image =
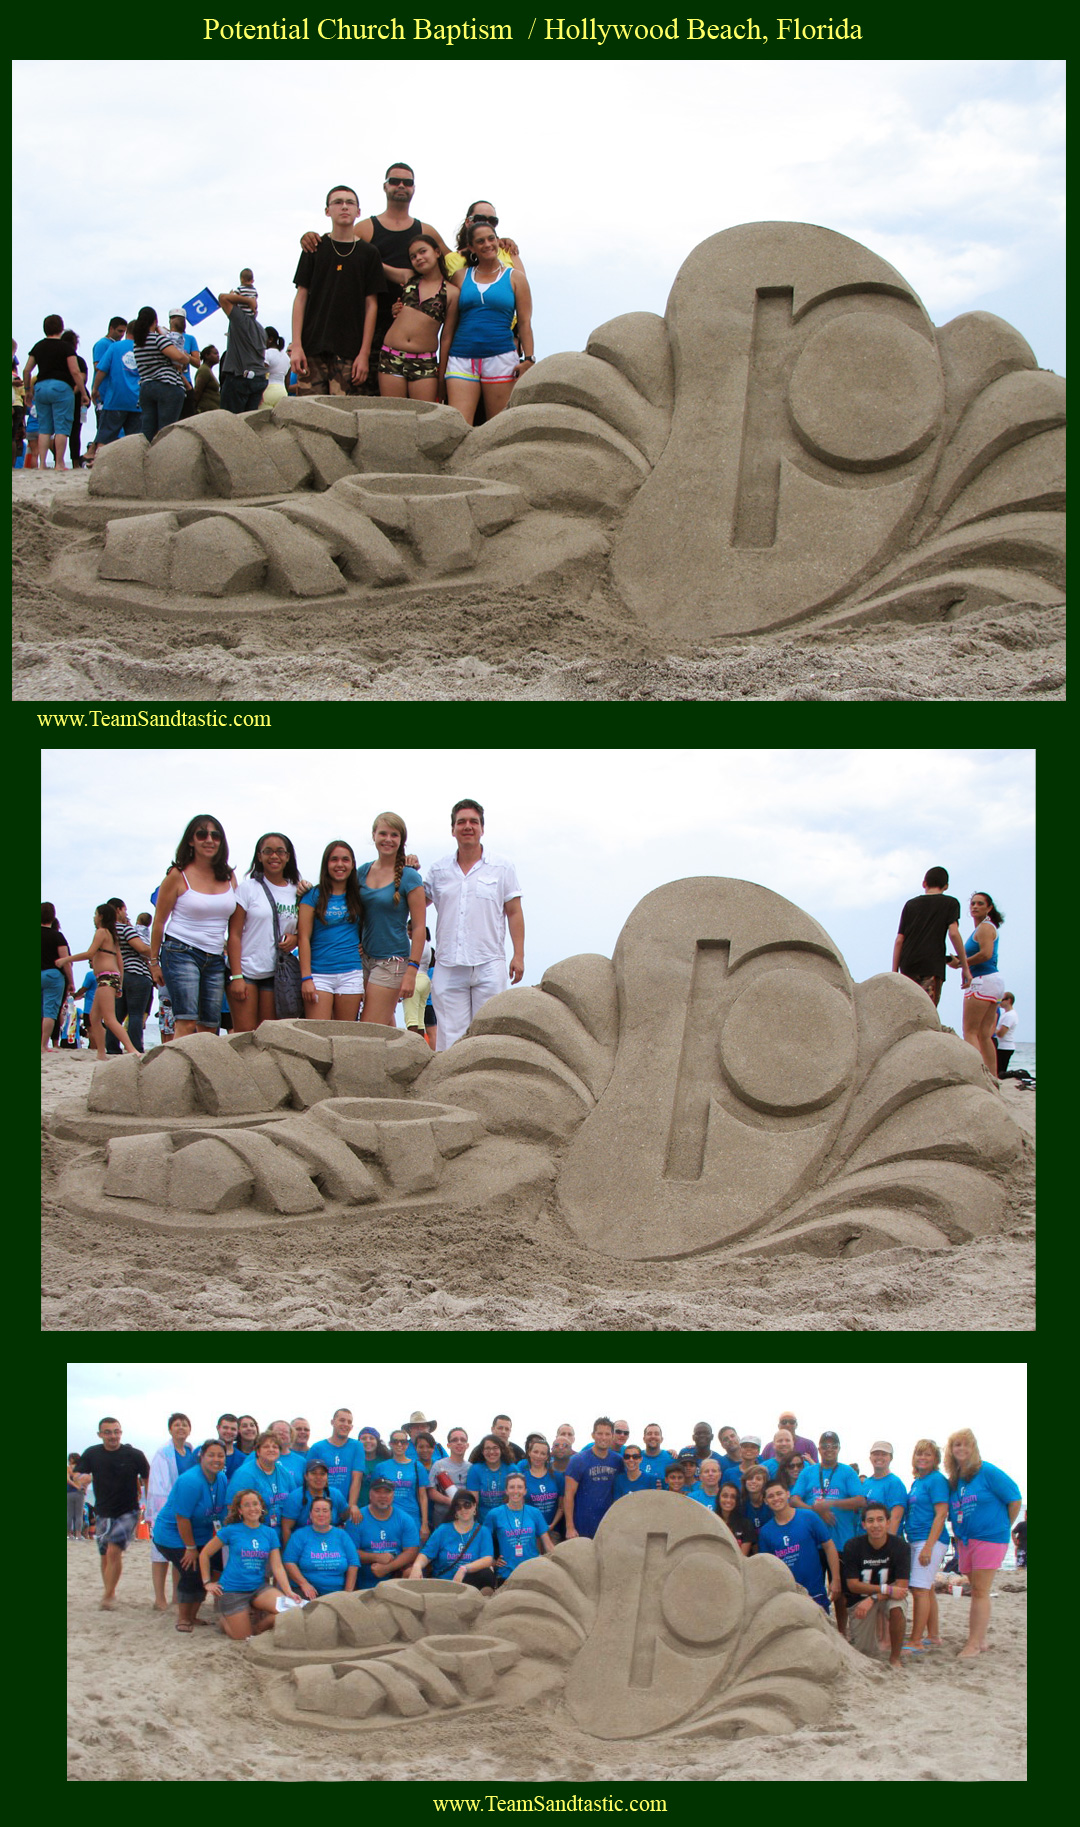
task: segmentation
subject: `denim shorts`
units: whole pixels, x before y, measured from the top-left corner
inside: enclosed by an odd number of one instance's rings
[[[166,934],[161,946],[160,963],[172,1005],[174,1021],[189,1021],[216,1031],[220,1025],[225,981],[225,966],[222,954],[211,954]]]
[[[73,387],[61,381],[40,381],[33,391],[38,423],[38,435],[70,435],[74,417],[75,395]]]
[[[55,968],[41,970],[41,1019],[54,1019],[58,1016],[67,992],[67,981],[63,972]]]

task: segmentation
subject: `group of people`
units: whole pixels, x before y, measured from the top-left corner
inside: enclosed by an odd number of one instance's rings
[[[915,1443],[909,1484],[892,1470],[892,1443],[880,1438],[869,1448],[870,1474],[840,1459],[840,1435],[825,1429],[816,1442],[799,1434],[796,1414],[785,1410],[770,1441],[728,1425],[694,1424],[692,1442],[675,1453],[664,1448],[661,1424],[649,1421],[635,1444],[628,1421],[599,1415],[583,1450],[570,1423],[514,1441],[511,1416],[501,1412],[475,1447],[460,1425],[438,1440],[438,1421],[417,1409],[385,1439],[378,1424],[355,1425],[351,1409],[338,1408],[326,1436],[313,1442],[311,1421],[302,1416],[261,1429],[253,1416],[222,1412],[212,1435],[193,1447],[190,1418],[179,1411],[168,1418],[168,1440],[151,1461],[123,1442],[120,1422],[109,1415],[98,1424],[99,1443],[68,1460],[69,1535],[72,1500],[93,1481],[105,1609],[113,1608],[125,1550],[144,1516],[151,1530],[154,1604],[168,1610],[167,1577],[172,1564],[178,1631],[190,1632],[209,1593],[225,1634],[237,1641],[270,1628],[281,1611],[331,1593],[369,1590],[390,1579],[439,1579],[491,1593],[532,1560],[577,1537],[593,1538],[611,1506],[626,1497],[665,1490],[706,1507],[728,1529],[742,1555],[769,1554],[780,1560],[807,1595],[867,1654],[887,1653],[891,1665],[942,1648],[935,1586],[953,1534],[959,1572],[970,1584],[969,1631],[959,1657],[969,1660],[987,1650],[993,1580],[1017,1527],[1022,1493],[1010,1475],[983,1460],[970,1428],[950,1433],[943,1451],[931,1437]]]
[[[452,249],[435,227],[412,214],[416,178],[412,166],[397,160],[386,171],[382,212],[362,218],[357,193],[347,185],[333,185],[324,202],[329,232],[306,231],[301,240],[289,347],[274,327],[261,325],[253,271],[243,267],[238,283],[216,296],[228,323],[224,352],[211,342],[200,349],[181,306],[170,310],[165,328],[153,306],[144,306],[133,319],[115,315],[93,349],[93,376],[77,350],[78,336],[51,313],[20,374],[12,344],[13,466],[25,455],[25,467],[45,467],[48,451],[61,471],[70,439],[74,467],[82,467],[104,445],[140,431],[148,440],[183,416],[220,409],[241,413],[296,395],[367,393],[449,403],[471,424],[505,409],[515,382],[535,361],[530,287],[516,242],[497,233],[499,218],[490,200],[469,203]],[[81,427],[91,403],[97,410],[97,435],[83,459],[79,446]]]
[[[481,1006],[524,975],[524,917],[514,864],[484,849],[484,808],[474,799],[462,799],[450,811],[455,848],[421,876],[418,859],[407,851],[407,826],[396,812],[381,813],[372,824],[375,858],[362,862],[344,839],[326,844],[315,883],[302,878],[292,840],[277,831],[259,837],[247,875],[239,881],[231,865],[224,826],[208,813],[189,819],[169,869],[153,897],[155,910],[149,934],[128,922],[125,904],[117,896],[95,908],[93,936],[86,951],[71,952],[51,903],[42,903],[42,1052],[48,1050],[63,997],[74,992],[72,965],[86,959],[97,982],[90,1012],[91,1043],[103,1060],[110,1050],[143,1051],[142,1028],[154,984],[167,991],[174,1037],[220,1030],[226,997],[232,1031],[249,1032],[266,1019],[297,1017],[396,1024],[397,1005],[402,1002],[405,1025],[443,1051],[464,1035]],[[429,905],[437,916],[436,953],[427,923]],[[116,1011],[119,996],[126,997],[127,1028]],[[505,957],[507,932],[513,945],[509,968]]]
[[[1004,1078],[1015,1046],[1015,998],[1006,988],[999,966],[998,933],[1005,917],[985,890],[974,892],[968,903],[974,930],[965,942],[959,933],[960,902],[948,894],[949,874],[942,865],[928,868],[922,884],[923,893],[904,904],[894,945],[892,969],[919,984],[937,1008],[948,968],[961,970],[963,989],[963,1037],[979,1054],[991,1077]],[[954,948],[946,955],[946,941]]]

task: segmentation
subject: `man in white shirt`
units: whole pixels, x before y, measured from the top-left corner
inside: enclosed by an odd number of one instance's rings
[[[432,994],[438,1022],[437,1051],[444,1051],[464,1035],[483,1004],[506,988],[521,981],[524,973],[524,922],[519,885],[513,863],[485,852],[483,844],[484,813],[478,802],[463,799],[452,808],[451,829],[457,843],[457,851],[442,858],[430,869],[427,885],[438,916]],[[505,936],[508,928],[514,949],[508,972],[505,957]]]

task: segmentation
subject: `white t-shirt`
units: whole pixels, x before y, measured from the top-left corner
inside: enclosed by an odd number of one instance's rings
[[[1002,1009],[995,1034],[996,1044],[1004,1050],[1014,1049],[1016,1044],[1015,1039],[1015,1032],[1017,1025],[1017,1018],[1014,1011],[1009,1011]]]
[[[286,383],[291,365],[287,352],[266,346],[265,355],[269,381]]]
[[[246,910],[241,942],[241,971],[246,978],[259,979],[272,977],[275,966],[275,948],[271,907],[263,885],[259,880],[246,877],[238,884],[237,904]],[[286,883],[274,889],[269,883],[277,907],[281,933],[298,931],[297,892],[295,885]]]
[[[506,902],[522,895],[513,863],[485,852],[466,874],[459,868],[456,851],[438,860],[426,878],[438,917],[435,946],[440,965],[475,965],[505,959]]]

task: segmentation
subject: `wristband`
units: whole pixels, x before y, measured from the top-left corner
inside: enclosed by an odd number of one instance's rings
[[[243,981],[243,973],[230,974],[229,981],[232,982]]]
[[[313,981],[313,975],[309,975],[307,976],[302,976],[301,980],[302,984],[304,982]]]

